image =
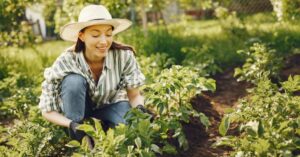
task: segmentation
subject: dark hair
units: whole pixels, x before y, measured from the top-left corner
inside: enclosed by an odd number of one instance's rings
[[[111,46],[110,49],[111,50],[131,50],[134,54],[136,53],[134,48],[132,46],[124,44],[119,42],[113,41]],[[76,43],[74,51],[77,53],[82,52],[80,51],[85,51],[85,45],[83,41],[80,41],[82,40],[78,38]],[[80,32],[84,32],[85,28],[80,31]]]

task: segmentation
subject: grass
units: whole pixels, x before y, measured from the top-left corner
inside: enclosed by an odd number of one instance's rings
[[[4,48],[0,51],[1,57],[5,58],[5,60],[7,60],[12,64],[8,65],[15,70],[15,71],[25,73],[31,76],[41,75],[45,67],[50,66],[55,59],[70,43],[69,43],[62,41],[49,41],[51,42],[47,42],[40,44],[39,44],[34,47],[18,48],[14,47],[10,47]]]
[[[203,62],[203,55],[210,55],[213,59],[215,64],[224,70],[228,67],[234,67],[240,64],[244,61],[242,57],[236,54],[237,50],[248,48],[255,41],[265,42],[283,54],[288,54],[295,48],[300,48],[300,26],[297,22],[291,23],[276,23],[276,18],[271,14],[265,13],[261,13],[252,16],[242,17],[242,21],[245,25],[245,29],[235,28],[236,27],[228,28],[230,21],[222,23],[216,19],[197,21],[183,21],[168,25],[167,28],[163,26],[153,26],[149,27],[148,37],[144,37],[141,28],[134,27],[121,34],[116,36],[116,40],[132,45],[136,48],[138,55],[150,56],[151,54],[162,53],[166,53],[170,57],[174,58],[176,64],[185,64],[191,62],[197,64]],[[35,71],[41,72],[46,67],[51,65],[54,60],[64,49],[72,44],[67,42],[59,41],[50,41],[38,45],[34,48],[30,47],[24,49],[12,48],[5,48],[0,51],[1,55],[8,59],[19,63],[19,69],[33,74],[37,74]],[[187,48],[194,48],[198,51],[183,52]]]

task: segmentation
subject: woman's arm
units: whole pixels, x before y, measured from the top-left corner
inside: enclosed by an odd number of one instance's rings
[[[51,111],[49,112],[43,112],[42,115],[45,119],[53,123],[61,126],[68,127],[70,126],[71,120],[67,118],[63,115],[59,113],[56,111]]]
[[[134,108],[139,105],[144,105],[144,98],[140,93],[139,89],[137,88],[133,88],[131,89],[127,89],[127,93],[129,100],[130,103],[132,108]]]

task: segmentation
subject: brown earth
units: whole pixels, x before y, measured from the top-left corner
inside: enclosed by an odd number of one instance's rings
[[[230,69],[225,71],[221,74],[214,76],[215,81],[216,79],[217,88],[216,92],[212,93],[204,93],[200,96],[196,96],[192,101],[193,106],[196,110],[205,114],[210,119],[211,125],[206,132],[205,129],[201,124],[199,120],[193,119],[190,124],[184,124],[184,130],[189,143],[189,149],[186,151],[180,151],[176,157],[212,157],[229,156],[230,148],[215,148],[211,147],[214,142],[221,136],[218,132],[218,127],[226,109],[231,108],[235,108],[238,102],[238,99],[245,97],[247,93],[246,89],[252,87],[251,83],[241,82],[237,82],[233,75],[234,69]],[[279,75],[281,81],[285,81],[291,75],[300,75],[300,54],[297,54],[286,59],[282,70]],[[232,126],[228,134],[239,134],[236,131],[235,126]]]
[[[198,119],[192,119],[190,124],[183,124],[185,133],[189,143],[189,149],[186,151],[180,151],[176,157],[212,157],[229,156],[230,148],[212,148],[211,145],[215,142],[217,138],[221,137],[218,131],[218,127],[226,109],[230,108],[234,108],[237,104],[238,99],[245,97],[247,94],[246,89],[251,87],[252,85],[248,83],[244,82],[237,82],[235,78],[233,78],[233,69],[229,69],[220,74],[213,77],[216,81],[217,85],[217,90],[213,93],[208,92],[204,93],[200,96],[196,96],[192,101],[193,106],[196,110],[205,114],[209,118],[211,125],[206,132],[204,127],[203,127]],[[279,74],[282,81],[286,81],[289,75],[300,75],[300,54],[298,54],[286,59],[284,68]],[[10,124],[13,119],[0,120],[0,125],[6,126]],[[234,129],[230,129],[230,134],[237,134]],[[175,155],[162,155],[165,157],[172,157]]]
[[[252,86],[248,83],[242,82],[237,82],[235,78],[233,78],[233,69],[230,69],[221,74],[215,76],[214,79],[216,80],[217,88],[216,92],[213,93],[207,92],[203,94],[192,99],[193,108],[203,113],[210,119],[211,125],[205,133],[205,130],[198,120],[193,119],[191,123],[192,124],[184,125],[184,129],[190,146],[188,151],[184,152],[179,152],[178,157],[209,157],[224,156],[228,156],[229,148],[214,148],[210,146],[216,141],[216,139],[221,136],[218,132],[218,127],[226,109],[234,107],[239,99],[247,95],[246,88]]]

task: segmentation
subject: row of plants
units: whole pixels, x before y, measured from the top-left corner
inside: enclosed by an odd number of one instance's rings
[[[290,76],[287,81],[281,82],[278,76],[279,72],[283,65],[283,56],[279,55],[275,50],[270,48],[264,44],[255,43],[249,50],[241,52],[246,55],[246,61],[242,67],[235,69],[235,74],[238,78],[238,80],[245,80],[254,84],[256,86],[248,90],[249,92],[248,96],[239,100],[237,108],[229,111],[225,114],[219,127],[219,133],[224,136],[218,139],[214,146],[228,146],[232,148],[231,156],[241,157],[242,156],[248,157],[253,156],[286,156],[286,157],[299,155],[300,145],[300,106],[299,104],[300,98],[298,93],[300,89],[300,75]],[[232,123],[233,124],[237,125],[238,133],[237,135],[233,134],[226,135]]]
[[[290,77],[288,81],[282,82],[281,87],[273,83],[267,78],[261,79],[255,88],[251,90],[250,94],[247,98],[239,100],[239,104],[237,109],[225,115],[219,128],[220,132],[225,137],[221,137],[215,144],[217,146],[228,146],[234,149],[231,155],[239,157],[242,156],[248,157],[253,156],[284,156],[289,157],[299,155],[300,145],[300,107],[299,105],[300,97],[293,93],[300,90],[300,75],[293,76],[295,77]],[[239,135],[229,135],[225,136],[228,129],[232,123],[238,123]]]
[[[84,141],[81,145],[76,141],[71,141],[68,145],[72,147],[79,147],[74,154],[76,156],[131,156],[155,156],[159,154],[176,154],[178,148],[185,150],[188,150],[188,143],[184,133],[182,123],[189,123],[191,117],[199,118],[200,122],[207,128],[210,124],[208,118],[202,113],[200,113],[193,109],[189,100],[197,94],[201,94],[202,91],[214,91],[216,88],[214,80],[201,77],[200,78],[198,73],[190,68],[179,66],[173,66],[169,69],[165,69],[155,78],[153,82],[146,85],[143,90],[146,98],[146,106],[152,110],[157,115],[152,122],[150,116],[135,109],[127,113],[128,125],[120,125],[113,129],[109,129],[106,133],[103,130],[99,121],[95,119],[93,120],[93,124],[82,124],[79,128],[83,130],[94,139],[95,143],[94,149],[90,150]]]
[[[51,46],[61,50],[67,44],[59,42],[52,42],[34,47],[19,48],[11,47],[3,48],[0,53],[1,55],[0,60],[3,64],[0,65],[0,105],[1,103],[0,112],[1,125],[0,128],[0,146],[1,156],[7,157],[14,156],[60,156],[68,153],[68,151],[64,145],[69,140],[64,132],[62,128],[53,125],[45,121],[42,117],[37,106],[41,89],[40,85],[43,79],[42,74],[44,68],[50,65],[59,52],[51,52]]]
[[[95,149],[91,151],[86,148],[86,143],[82,143],[81,147],[76,149],[65,146],[70,140],[65,133],[65,129],[53,125],[43,119],[40,114],[37,106],[40,89],[40,84],[42,80],[42,69],[50,65],[52,61],[59,53],[49,54],[47,46],[51,47],[55,44],[58,49],[62,49],[64,44],[60,43],[50,43],[36,48],[22,49],[11,48],[6,50],[1,53],[3,63],[1,67],[1,118],[4,125],[0,127],[0,149],[4,156],[49,156],[72,155],[74,151],[78,154],[93,155],[131,156],[154,156],[158,154],[175,154],[179,148],[185,150],[189,147],[182,129],[182,123],[188,123],[190,116],[199,118],[205,128],[209,126],[209,122],[207,118],[204,114],[196,112],[190,104],[189,99],[195,95],[208,90],[212,91],[216,89],[214,80],[199,77],[199,73],[195,69],[179,66],[171,66],[175,62],[168,55],[159,53],[146,57],[142,55],[137,56],[143,71],[147,78],[147,84],[143,89],[146,100],[147,107],[157,114],[155,120],[150,122],[149,116],[145,115],[138,111],[133,109],[128,115],[128,125],[122,125],[104,132],[97,120],[88,125],[82,126],[85,131],[94,138],[96,142]],[[68,146],[79,146],[77,142],[71,141]],[[40,68],[36,68],[39,64]]]

